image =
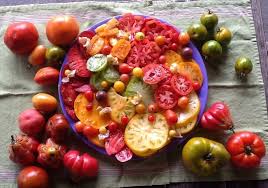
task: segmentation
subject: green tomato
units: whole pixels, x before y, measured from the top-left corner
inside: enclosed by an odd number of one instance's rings
[[[209,10],[208,13],[205,13],[201,16],[200,21],[205,27],[209,30],[213,29],[218,23],[218,17],[217,15],[213,13]]]
[[[230,159],[230,155],[223,145],[220,143],[205,138],[199,137],[194,137],[187,142],[183,148],[182,152],[182,156],[183,162],[186,168],[192,172],[200,176],[208,176],[214,174],[217,170],[225,165]]]
[[[221,44],[226,46],[227,45],[231,42],[232,37],[232,33],[231,32],[228,28],[224,27],[220,27],[222,28],[219,28],[215,34],[214,39],[215,37],[215,40],[219,42]]]
[[[214,40],[209,40],[211,41],[207,41],[202,47],[202,54],[207,57],[210,58],[218,57],[221,56],[222,52],[222,46],[218,42]]]
[[[92,72],[99,72],[105,69],[107,66],[108,65],[107,56],[102,54],[97,54],[93,56],[88,59],[87,64],[87,69],[91,71]]]
[[[238,58],[235,64],[235,69],[236,73],[242,77],[246,76],[248,74],[252,71],[253,67],[253,65],[250,59],[245,57],[241,57],[239,58]]]
[[[53,62],[51,61],[56,62],[60,61],[64,58],[65,54],[65,51],[61,48],[57,46],[53,46],[49,48],[46,51],[46,55],[45,55],[47,60],[50,62]]]
[[[187,32],[192,40],[197,41],[202,41],[206,39],[208,33],[206,27],[204,25],[197,23],[196,24],[192,24],[188,29]]]

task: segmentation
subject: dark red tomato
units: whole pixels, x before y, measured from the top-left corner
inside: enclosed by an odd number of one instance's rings
[[[105,143],[105,148],[108,155],[112,155],[117,153],[121,151],[125,146],[124,138],[123,133],[123,132],[119,130],[113,133],[110,133],[110,134],[108,138]]]
[[[141,31],[142,28],[144,24],[145,18],[141,16],[133,15],[130,13],[126,13],[128,14],[124,14],[119,20],[119,24],[118,28],[126,32],[130,32],[132,35],[136,33],[137,32]]]
[[[202,86],[198,83],[200,82],[193,82],[192,85],[193,85],[193,89],[196,91],[198,91],[201,87]]]
[[[33,166],[27,166],[29,167],[25,167],[22,171],[21,170],[17,178],[18,186],[18,188],[48,188],[49,186],[49,178],[47,172],[43,169],[39,167]]]
[[[161,51],[161,50],[157,44],[153,41],[149,41],[148,39],[144,39],[144,40],[137,41],[137,40],[132,41],[131,44],[132,47],[129,53],[128,59],[127,60],[127,64],[133,67],[143,67],[147,65],[148,64],[159,63],[159,59]]]
[[[176,106],[178,100],[178,96],[171,86],[167,85],[163,85],[159,87],[158,87],[155,93],[155,100],[158,106],[163,109],[170,109]]]
[[[146,66],[143,69],[144,76],[143,77],[143,81],[148,84],[155,84],[159,83],[163,79],[165,75],[165,71],[162,65],[158,64],[150,64]]]
[[[119,66],[119,73],[124,74],[129,74],[132,70],[134,68],[125,63],[121,63]]]
[[[152,122],[152,124],[155,120],[155,115],[153,114],[149,114],[148,117],[148,121]]]
[[[108,130],[111,132],[115,132],[118,128],[119,127],[117,123],[112,121],[112,123],[111,121],[108,125]]]
[[[84,94],[86,98],[88,101],[88,102],[92,102],[94,98],[94,94],[92,90],[87,90]]]
[[[185,76],[179,75],[173,75],[173,77],[171,79],[171,83],[172,87],[175,91],[178,94],[182,96],[188,95],[193,89],[193,87],[191,81],[186,78]]]
[[[110,54],[111,50],[112,49],[110,45],[106,45],[102,48],[101,53],[105,55],[106,55]]]
[[[126,116],[122,116],[121,119],[121,124],[126,126],[128,123],[129,122],[129,118]]]
[[[232,135],[228,140],[226,144],[226,148],[230,154],[231,156],[231,160],[234,165],[238,167],[245,168],[253,168],[258,167],[261,161],[261,158],[265,156],[266,150],[265,145],[262,139],[257,135],[251,132],[247,131],[241,131],[243,132],[238,132]]]
[[[176,113],[172,110],[167,110],[165,113],[165,117],[167,122],[169,125],[173,125],[177,123],[178,119],[178,117],[177,113]]]
[[[84,127],[83,130],[83,134],[87,137],[93,137],[97,136],[99,132],[98,129],[94,128],[95,127],[89,126],[88,125]]]
[[[84,31],[79,34],[79,37],[86,37],[91,39],[91,37],[92,39],[95,34],[93,31],[89,30],[88,31]]]

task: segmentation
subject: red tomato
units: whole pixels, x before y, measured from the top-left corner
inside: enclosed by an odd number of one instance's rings
[[[99,130],[94,128],[94,127],[87,125],[83,128],[83,134],[87,137],[94,137],[98,135],[99,134]]]
[[[94,94],[92,90],[87,90],[84,94],[86,98],[88,101],[88,102],[92,102],[94,98]]]
[[[150,122],[154,122],[155,120],[155,115],[154,114],[150,114],[148,115],[148,119]]]
[[[120,79],[123,83],[127,84],[129,82],[129,78],[130,79],[128,74],[122,74],[120,75]]]
[[[126,162],[130,160],[133,156],[133,154],[129,148],[125,147],[125,148],[115,155],[116,159],[121,162]]]
[[[188,33],[186,32],[182,32],[181,34],[180,32],[179,39],[179,43],[182,45],[187,45],[190,41],[190,37]]]
[[[125,146],[124,138],[123,134],[124,133],[120,130],[117,131],[113,133],[109,133],[111,134],[109,136],[105,143],[105,148],[108,155],[112,155],[117,153],[121,151]]]
[[[75,128],[78,133],[82,133],[85,126],[86,125],[79,121],[75,123]]]
[[[108,130],[111,132],[115,132],[118,128],[119,127],[117,123],[112,121],[112,123],[111,121],[108,125]]]
[[[119,17],[119,24],[118,28],[126,32],[130,32],[132,35],[140,31],[144,23],[144,17],[140,16],[135,16],[130,13],[126,13],[128,14],[124,14],[120,19]]]
[[[193,84],[192,85],[194,90],[197,91],[200,89],[201,85],[200,86],[199,82],[193,82]]]
[[[123,125],[127,125],[129,121],[129,118],[126,116],[122,116],[121,119],[121,124]]]
[[[119,72],[122,74],[129,74],[132,70],[133,68],[127,64],[125,63],[121,63],[119,66]]]
[[[226,144],[226,148],[230,154],[231,156],[231,160],[234,165],[238,167],[245,168],[254,168],[259,166],[261,161],[261,158],[265,156],[266,150],[265,145],[262,139],[257,135],[251,132],[247,131],[241,131],[243,132],[238,132],[232,135],[228,140]]]
[[[166,61],[166,57],[163,55],[162,54],[159,58],[159,62],[162,64],[164,64]]]
[[[159,87],[158,87],[155,93],[155,99],[158,106],[163,109],[170,109],[174,107],[177,103],[178,99],[178,95],[174,91],[171,86],[167,85],[163,85]]]
[[[178,101],[178,107],[182,109],[188,108],[187,107],[189,103],[189,98],[187,96],[183,96],[179,98]]]
[[[86,107],[87,110],[90,111],[93,109],[93,104],[91,103],[89,103]]]
[[[161,66],[163,65],[157,64],[150,64],[146,66],[143,69],[144,74],[143,79],[144,82],[148,84],[156,84],[162,80],[163,80],[163,79],[165,75],[165,71],[163,67]]]
[[[4,42],[6,45],[13,53],[23,55],[28,54],[37,46],[39,37],[38,32],[36,28],[32,23],[28,22],[16,22],[18,23],[13,23],[9,25],[5,33],[4,38]]]
[[[59,72],[58,70],[52,67],[46,67],[39,69],[36,73],[34,79],[34,80],[37,84],[46,86],[47,85],[54,85],[58,84]]]
[[[49,20],[46,26],[46,34],[48,39],[52,44],[61,46],[65,46],[70,44],[74,41],[77,36],[79,32],[79,24],[75,17],[66,15],[62,16],[63,15],[59,16],[56,16]]]
[[[158,84],[159,86],[164,85],[170,85],[171,77],[172,79],[173,74],[168,67],[164,66],[163,65],[164,71],[164,75],[165,75],[163,79],[164,80],[161,80]]]
[[[17,180],[18,188],[48,188],[49,186],[49,178],[47,172],[43,169],[39,167],[33,166],[30,166],[26,167],[22,170],[20,172],[17,178]]]
[[[178,119],[178,117],[177,113],[173,112],[175,111],[170,110],[166,110],[165,115],[166,120],[169,125],[173,125],[177,123]]]
[[[148,112],[150,113],[154,113],[158,111],[159,110],[157,104],[155,103],[148,105]]]
[[[176,43],[172,43],[170,49],[174,51],[177,51],[178,49],[178,45]]]
[[[182,96],[188,95],[193,89],[191,81],[186,78],[185,76],[179,75],[173,75],[173,77],[171,79],[171,85],[172,87],[177,93],[178,94]]]
[[[102,49],[101,53],[105,55],[106,55],[110,54],[111,50],[112,49],[110,45],[104,45],[104,47]]]

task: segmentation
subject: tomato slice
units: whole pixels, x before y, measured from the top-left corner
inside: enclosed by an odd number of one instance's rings
[[[145,40],[137,41],[136,40],[131,42],[131,49],[129,55],[127,59],[127,64],[133,67],[143,67],[147,65],[148,64],[159,63],[159,59],[161,51],[161,50],[158,45],[154,42],[147,39],[143,39]]]
[[[170,85],[170,82],[173,75],[169,68],[163,65],[164,73],[164,77],[158,84],[159,86],[164,85]]]
[[[119,20],[119,24],[118,28],[123,31],[128,32],[132,34],[132,36],[137,32],[141,31],[142,28],[144,24],[145,19],[143,18],[145,17],[135,15],[135,16],[130,13],[126,13],[128,14],[124,14]]]
[[[203,80],[203,76],[200,68],[198,64],[193,60],[189,62],[180,62],[178,65],[178,73],[182,75],[184,75],[188,78],[193,82],[198,82],[200,86],[202,86]]]
[[[185,76],[181,75],[173,75],[173,77],[171,79],[171,85],[173,89],[174,89],[176,93],[182,96],[188,95],[193,89],[191,81],[186,78]]]
[[[175,106],[176,106],[178,100],[178,96],[171,86],[167,85],[163,85],[159,87],[158,87],[155,93],[155,98],[156,102],[160,108],[165,109],[165,110],[173,108]]]
[[[111,54],[115,57],[116,57],[121,60],[124,60],[127,56],[131,48],[131,46],[130,42],[124,39],[120,39],[113,48],[112,47]]]
[[[125,147],[125,148],[115,155],[116,159],[121,162],[126,162],[132,159],[133,155],[132,151],[127,147]]]
[[[164,79],[165,74],[165,70],[162,65],[158,64],[150,64],[146,66],[143,69],[144,76],[143,77],[143,81],[148,84],[156,84],[162,80]]]
[[[91,56],[95,55],[101,51],[105,43],[105,40],[97,35],[96,35],[91,39],[90,44],[90,46],[88,50],[87,51],[90,56]]]
[[[113,133],[110,133],[110,135],[106,141],[105,144],[105,148],[108,155],[112,155],[117,153],[121,151],[125,146],[124,138],[123,136],[123,132],[121,131],[117,131]]]

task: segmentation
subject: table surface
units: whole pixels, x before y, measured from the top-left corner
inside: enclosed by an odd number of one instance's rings
[[[232,182],[218,182],[208,183],[204,182],[200,183],[174,183],[169,185],[159,186],[154,186],[152,187],[158,188],[162,188],[166,187],[171,188],[204,188],[202,187],[209,188],[241,188],[239,187],[248,188],[267,188],[268,186],[268,180],[263,180],[265,181],[254,181]],[[268,11],[264,11],[268,9],[268,0],[252,0],[252,4],[258,4],[259,6],[254,5],[257,15],[260,15],[255,20],[259,22],[262,22],[262,27],[255,29],[259,29],[263,30],[262,34],[264,35],[258,37],[258,41],[262,47],[264,46],[262,53],[267,53],[266,48],[267,50],[268,42]],[[85,1],[83,0],[0,0],[0,6],[14,5],[29,4],[34,4],[55,3],[72,2],[76,2]],[[263,68],[262,72],[264,76],[264,81],[266,92],[266,101],[268,97],[267,95],[268,93],[268,79],[266,79],[266,77],[268,78],[268,73],[267,75],[268,70],[267,63],[264,64],[264,62],[267,62],[267,58],[263,60]],[[183,0],[176,0],[179,1],[185,1]],[[110,0],[105,0],[108,1]],[[119,1],[121,0],[116,0]]]

